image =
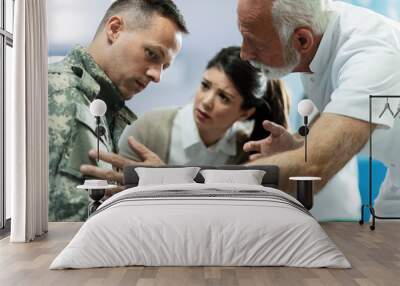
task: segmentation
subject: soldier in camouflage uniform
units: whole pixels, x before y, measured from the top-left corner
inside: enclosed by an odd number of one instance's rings
[[[49,136],[50,204],[49,215],[50,220],[83,220],[87,215],[88,198],[86,193],[77,189],[76,186],[84,182],[80,170],[80,164],[91,164],[96,163],[88,158],[88,150],[97,148],[96,121],[89,109],[90,103],[96,98],[104,100],[107,105],[107,113],[101,119],[101,125],[105,127],[105,135],[100,138],[100,150],[117,152],[118,140],[125,126],[137,118],[126,106],[118,90],[111,81],[84,48],[78,46],[71,51],[63,61],[49,66],[49,95],[48,99],[49,113]],[[104,165],[102,167],[110,168],[110,166]]]
[[[83,164],[97,164],[87,156],[90,149],[97,149],[96,121],[89,109],[90,104],[95,98],[102,99],[107,104],[107,112],[101,119],[101,125],[105,127],[105,135],[100,137],[100,150],[117,153],[118,140],[125,126],[137,118],[125,105],[125,101],[145,88],[150,81],[159,82],[161,75],[161,71],[171,64],[181,47],[181,33],[187,33],[183,17],[171,0],[117,0],[111,5],[99,26],[94,39],[87,49],[79,46],[74,47],[61,62],[49,65],[48,77],[49,83],[48,105],[49,115],[49,221],[77,221],[87,218],[88,195],[75,187],[85,182],[79,168]],[[100,161],[98,167],[109,168],[113,166]]]

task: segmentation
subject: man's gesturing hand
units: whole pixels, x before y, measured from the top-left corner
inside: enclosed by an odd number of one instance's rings
[[[254,151],[258,153],[256,153],[251,155],[249,159],[252,161],[258,158],[263,157],[270,156],[282,152],[299,148],[303,145],[303,141],[299,140],[296,140],[295,136],[289,133],[287,129],[282,126],[267,120],[263,122],[263,128],[271,133],[267,138],[261,140],[255,141],[248,141],[243,147],[244,152],[250,152]]]

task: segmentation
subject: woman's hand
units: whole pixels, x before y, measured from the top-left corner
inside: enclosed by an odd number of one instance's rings
[[[244,144],[243,149],[246,152],[250,152],[254,151],[258,153],[250,155],[249,160],[252,161],[261,157],[265,157],[269,156],[286,151],[293,150],[299,148],[303,145],[303,140],[296,139],[296,137],[290,133],[282,126],[267,120],[263,122],[263,128],[271,133],[267,138],[261,140],[255,141],[249,141]]]
[[[112,165],[114,169],[106,169],[98,167],[91,165],[81,165],[80,172],[84,175],[102,179],[109,181],[114,181],[121,185],[123,184],[123,175],[122,171],[125,166],[130,165],[137,165],[160,166],[166,164],[155,153],[150,150],[145,146],[137,141],[133,137],[129,137],[128,141],[130,148],[138,154],[142,161],[136,161],[128,159],[120,155],[112,153],[100,151],[99,154],[99,159]],[[93,149],[89,151],[89,157],[93,159],[97,159],[97,150]]]
[[[139,142],[136,140],[131,136],[129,136],[128,139],[128,143],[131,149],[140,157],[142,161],[137,162],[137,161],[130,160],[134,165],[136,165],[160,166],[165,165],[165,164],[156,153],[153,152],[144,145]]]

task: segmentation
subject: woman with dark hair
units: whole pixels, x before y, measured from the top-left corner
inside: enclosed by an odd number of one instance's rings
[[[250,140],[259,140],[265,138],[270,134],[262,127],[263,120],[268,120],[288,128],[289,100],[285,89],[281,81],[267,81],[263,73],[253,67],[246,61],[240,60],[240,47],[229,47],[223,49],[213,58],[209,62],[203,75],[202,82],[195,96],[194,102],[181,108],[171,108],[152,111],[145,114],[125,129],[119,140],[119,154],[136,161],[141,161],[141,156],[133,151],[127,139],[131,136],[150,150],[159,158],[159,164],[167,164],[182,165],[189,164],[208,165],[241,164],[249,160],[249,155],[243,151],[243,144]]]

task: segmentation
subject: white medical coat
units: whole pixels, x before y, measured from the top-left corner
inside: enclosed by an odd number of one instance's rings
[[[310,65],[312,73],[302,74],[302,80],[306,93],[320,111],[324,113],[332,113],[369,121],[369,95],[400,95],[400,24],[367,9],[340,2],[333,2],[329,23],[316,54]],[[372,122],[378,125],[378,129],[373,133],[373,157],[381,161],[389,168],[388,176],[379,197],[384,198],[387,191],[397,189],[397,195],[392,195],[398,202],[391,206],[398,209],[400,215],[400,127],[400,118],[394,119],[392,115],[388,112],[379,118],[386,102],[385,98],[374,100],[372,107]],[[388,102],[395,113],[399,107],[399,99],[392,99]],[[363,151],[368,151],[368,143]]]

